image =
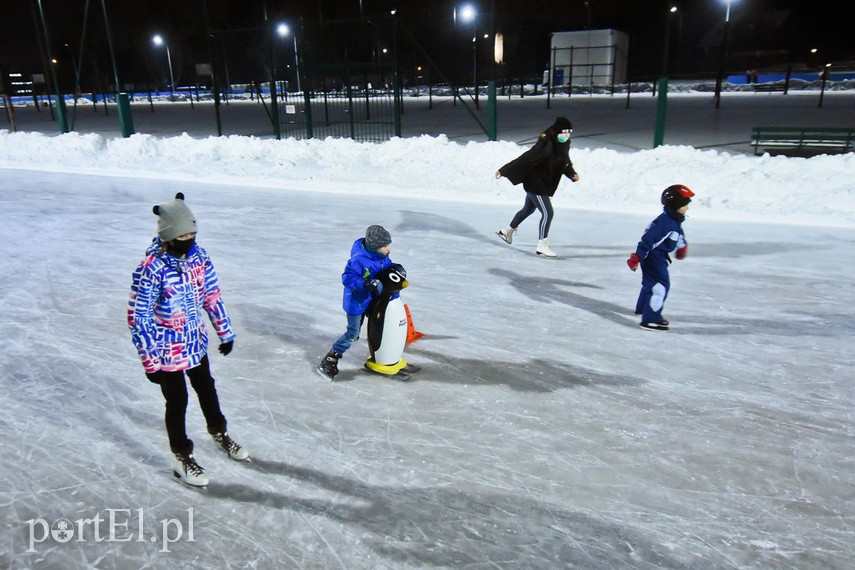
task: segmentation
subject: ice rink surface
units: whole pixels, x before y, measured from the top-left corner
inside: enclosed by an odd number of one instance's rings
[[[514,211],[506,204],[363,196],[0,169],[3,258],[0,276],[0,438],[3,518],[1,568],[792,568],[851,568],[855,549],[855,434],[853,430],[853,236],[850,227],[819,227],[690,218],[685,224],[690,256],[672,266],[672,292],[664,308],[672,331],[643,332],[632,313],[641,278],[624,264],[657,207],[631,215],[558,208],[550,239],[558,259],[536,258],[536,222],[528,220],[509,247],[494,235]],[[251,452],[252,463],[237,465],[215,449],[193,398],[188,410],[188,432],[212,481],[201,493],[172,481],[161,394],[144,376],[124,323],[130,276],[154,233],[153,206],[181,190],[200,223],[199,241],[213,258],[238,337],[234,352],[225,359],[212,350],[212,367],[231,434]],[[364,338],[344,357],[336,383],[322,380],[313,368],[344,328],[339,277],[351,244],[371,222],[383,224],[393,235],[392,258],[407,268],[411,285],[402,295],[424,337],[408,347],[405,357],[424,368],[410,384],[389,381],[361,370],[368,351]],[[66,518],[75,532],[67,543],[45,532]]]

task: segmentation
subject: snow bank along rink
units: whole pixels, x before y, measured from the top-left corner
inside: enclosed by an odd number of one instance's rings
[[[142,134],[110,139],[97,134],[49,135],[0,131],[0,167],[185,181],[215,180],[219,183],[334,192],[357,195],[373,194],[477,202],[519,204],[521,191],[503,179],[493,180],[495,169],[519,154],[524,147],[511,142],[450,142],[445,136],[396,139],[381,143],[360,143],[347,139],[305,140],[276,140],[238,136],[195,138],[188,135],[161,138]],[[555,206],[615,212],[644,212],[657,202],[661,190],[674,182],[686,184],[698,194],[690,216],[704,218],[750,219],[820,225],[852,225],[855,221],[855,185],[851,182],[855,166],[855,153],[804,158],[734,155],[721,151],[665,146],[652,150],[624,153],[603,149],[571,149],[571,158],[581,175],[580,183],[563,182],[553,201]]]
[[[497,168],[525,148],[511,143],[453,143],[443,137],[417,137],[381,143],[136,135],[128,139],[0,132],[1,205],[0,336],[1,481],[0,568],[350,568],[384,570],[435,568],[685,568],[768,569],[846,568],[855,557],[852,406],[854,270],[851,155],[799,158],[738,156],[677,146],[629,153],[575,148],[570,153],[583,180],[561,182],[550,239],[558,260],[535,258],[536,222],[530,219],[507,247],[494,234],[522,203],[522,190],[492,176]],[[235,464],[214,448],[192,395],[187,430],[212,481],[205,494],[172,483],[161,393],[145,379],[124,319],[131,275],[155,231],[151,206],[168,199],[181,190],[200,222],[200,243],[211,253],[238,338],[228,358],[212,350],[212,369],[231,432],[252,454],[253,464]],[[404,297],[424,338],[407,348],[407,359],[424,367],[415,382],[390,384],[361,370],[367,350],[364,338],[342,360],[341,382],[323,381],[313,369],[343,328],[340,275],[350,245],[369,223],[382,223],[393,233],[393,259],[407,267],[411,284]],[[646,224],[660,211],[659,193],[676,181],[697,192],[686,223],[690,257],[673,265],[668,334],[641,331],[632,313],[641,278],[624,264]],[[80,539],[61,544],[35,526],[38,542],[30,547],[27,520],[108,520],[108,509],[118,509],[118,535],[131,540],[95,543],[91,522]],[[168,528],[174,541],[164,549],[162,520],[181,522]],[[187,541],[192,508],[194,542]]]

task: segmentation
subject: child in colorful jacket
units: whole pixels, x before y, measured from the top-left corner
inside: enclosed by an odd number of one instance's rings
[[[197,486],[207,485],[208,478],[193,456],[193,442],[186,435],[185,417],[188,397],[184,375],[185,371],[197,396],[210,433],[219,447],[235,460],[246,460],[249,454],[228,435],[226,418],[222,414],[207,355],[208,335],[204,321],[205,314],[209,318],[220,341],[219,351],[225,356],[231,352],[235,338],[228,315],[222,302],[215,269],[206,251],[195,242],[197,228],[196,219],[184,202],[184,195],[179,192],[171,202],[154,206],[153,211],[158,217],[158,235],[146,251],[146,256],[133,274],[127,318],[133,342],[141,359],[147,378],[159,386],[166,401],[165,421],[171,449],[176,458],[175,475],[186,483]]]
[[[379,295],[383,285],[374,277],[378,272],[393,266],[406,277],[406,272],[400,264],[393,263],[389,257],[389,246],[392,240],[389,232],[380,225],[372,225],[367,228],[365,236],[355,240],[352,245],[349,259],[341,277],[344,288],[342,305],[347,317],[347,328],[344,334],[333,344],[331,349],[323,358],[318,367],[318,372],[332,380],[338,372],[338,362],[343,355],[359,337],[365,313],[373,296]],[[398,298],[397,294],[390,298]]]
[[[686,186],[678,184],[670,186],[663,191],[660,198],[665,210],[647,228],[638,243],[636,251],[627,260],[628,267],[634,272],[640,265],[642,270],[642,285],[634,313],[641,315],[640,326],[647,330],[669,330],[669,322],[662,317],[662,310],[670,288],[670,280],[668,268],[671,261],[669,253],[676,251],[675,258],[680,259],[685,258],[688,246],[681,226],[694,193]]]

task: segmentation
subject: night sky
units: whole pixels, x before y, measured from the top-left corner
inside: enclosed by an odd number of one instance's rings
[[[292,39],[277,39],[272,46],[265,40],[265,12],[270,23],[285,21],[297,29],[301,56],[317,64],[373,62],[392,57],[379,50],[396,48],[401,74],[411,80],[421,65],[423,75],[437,81],[471,77],[472,51],[472,24],[454,26],[453,13],[465,0],[206,0],[106,0],[121,82],[142,84],[164,82],[166,65],[163,48],[152,46],[151,37],[158,32],[167,38],[178,84],[195,82],[195,64],[214,60],[219,75],[227,68],[230,82],[267,81],[271,51],[283,76],[287,78],[294,55]],[[496,30],[505,36],[505,63],[496,69],[497,78],[539,77],[549,60],[549,33],[555,31],[613,28],[629,34],[629,75],[632,80],[649,79],[661,73],[668,6],[677,5],[679,15],[670,17],[671,77],[709,75],[718,67],[725,12],[724,0],[494,0]],[[728,34],[729,68],[734,71],[792,63],[816,68],[831,61],[855,60],[855,14],[850,2],[835,0],[733,0]],[[96,76],[112,77],[101,0],[91,0],[85,43],[81,52],[86,0],[41,0],[61,83],[70,84],[73,75],[71,61],[83,58],[82,75],[84,86]],[[37,32],[38,0],[5,0],[0,17],[0,67],[30,73],[44,71]],[[480,35],[488,31],[489,0],[473,1],[480,13],[475,31]],[[485,41],[478,53],[483,79],[489,72],[489,49]],[[207,4],[212,41],[206,42],[203,8]],[[398,36],[391,33],[395,20],[387,15],[393,7],[397,9]]]

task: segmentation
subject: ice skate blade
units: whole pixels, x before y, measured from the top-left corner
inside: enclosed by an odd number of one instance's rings
[[[639,323],[639,327],[647,331],[668,331],[670,326],[666,325],[662,325],[658,323],[647,323],[641,322],[643,323]]]

